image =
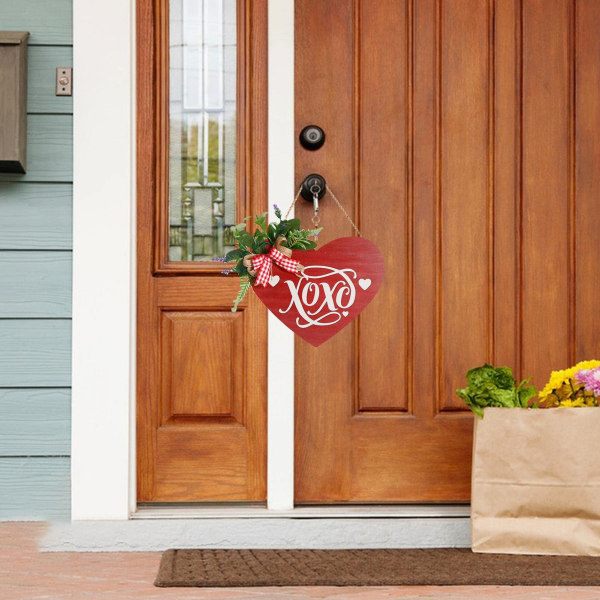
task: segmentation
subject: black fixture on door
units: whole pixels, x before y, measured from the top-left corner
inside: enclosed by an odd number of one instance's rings
[[[301,185],[301,196],[306,200],[312,202],[314,201],[315,197],[319,200],[326,194],[326,181],[322,175],[314,173],[305,177]]]
[[[308,150],[313,151],[317,150],[322,147],[325,142],[326,137],[323,129],[316,125],[308,125],[302,129],[299,136],[299,140],[302,147]]]

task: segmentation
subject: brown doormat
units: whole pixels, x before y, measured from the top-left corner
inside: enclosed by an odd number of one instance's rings
[[[477,554],[468,549],[443,549],[332,550],[213,550],[199,549],[167,550],[163,555],[155,585],[161,587],[239,587],[262,586],[362,586],[399,585],[477,585],[600,586],[600,558],[596,557]]]

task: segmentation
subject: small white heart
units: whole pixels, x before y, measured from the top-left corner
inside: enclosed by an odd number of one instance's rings
[[[371,285],[372,282],[371,279],[359,279],[358,284],[359,282],[359,286],[364,290],[367,290]]]
[[[269,282],[270,286],[274,287],[278,284],[280,280],[280,276],[276,275],[275,276],[271,276]]]
[[[344,317],[347,317],[349,313],[348,311],[343,311],[342,313]]]

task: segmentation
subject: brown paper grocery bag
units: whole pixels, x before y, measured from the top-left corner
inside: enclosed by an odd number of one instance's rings
[[[529,554],[600,555],[600,408],[559,408],[549,409],[485,408],[483,419],[475,418],[472,475],[471,531],[473,552]]]

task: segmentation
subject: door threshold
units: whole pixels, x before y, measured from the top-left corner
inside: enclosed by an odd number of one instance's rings
[[[159,505],[139,505],[130,519],[184,519],[281,518],[304,519],[327,518],[385,518],[466,517],[470,516],[470,504],[432,504],[410,505],[305,505],[296,507],[290,510],[270,510],[263,504],[163,504]]]

